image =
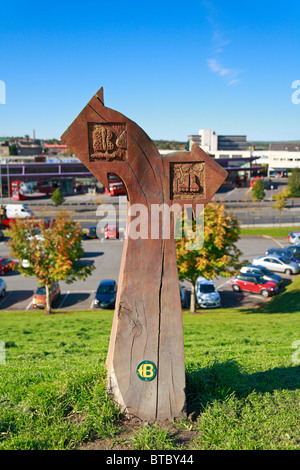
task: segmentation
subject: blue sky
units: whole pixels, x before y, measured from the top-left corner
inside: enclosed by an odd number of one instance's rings
[[[300,79],[300,2],[248,1],[157,1],[145,2],[119,1],[59,2],[55,0],[47,3],[15,1],[1,5],[0,51],[0,79],[6,83],[6,104],[0,104],[0,136],[32,134],[34,128],[38,138],[59,137],[98,89],[103,85],[105,105],[119,111],[139,124],[152,139],[172,139],[185,141],[188,135],[197,133],[200,128],[214,129],[219,134],[246,134],[249,140],[300,140],[300,106],[292,103],[292,82]]]

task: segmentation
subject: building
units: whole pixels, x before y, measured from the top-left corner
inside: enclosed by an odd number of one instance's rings
[[[6,141],[0,141],[0,158],[2,157],[6,157],[10,155],[9,148],[9,143]]]
[[[29,136],[25,136],[25,138],[23,139],[18,140],[16,144],[18,156],[34,156],[39,155],[42,153],[43,149],[41,143],[41,141],[34,138],[30,140]]]
[[[47,155],[59,155],[66,154],[69,150],[67,146],[63,144],[46,144],[45,146],[44,144],[44,149],[47,153]]]
[[[296,168],[300,168],[300,143],[275,142],[277,143],[271,143],[269,147],[269,174],[274,174],[286,175],[289,170]]]
[[[188,135],[188,148],[190,147],[190,143],[193,141],[206,152],[216,159],[223,158],[227,159],[234,158],[250,158],[252,147],[247,141],[246,135],[217,135],[214,130],[204,129],[200,129],[198,135]]]
[[[247,142],[247,138],[246,135],[217,135],[214,130],[206,129],[200,129],[198,135],[189,135],[188,140],[187,149],[190,150],[192,142],[196,143],[200,147],[213,158],[217,159],[219,164],[224,167],[229,174],[227,179],[227,183],[236,184],[240,185],[242,181],[247,185],[251,176],[255,176],[264,171],[260,161],[260,153],[256,151],[256,155],[253,155],[254,152],[251,144]]]

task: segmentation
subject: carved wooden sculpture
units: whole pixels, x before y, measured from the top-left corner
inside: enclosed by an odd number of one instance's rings
[[[63,141],[100,182],[108,187],[108,173],[115,173],[123,180],[128,198],[128,212],[135,203],[143,204],[148,210],[148,238],[131,239],[130,235],[125,239],[119,276],[117,298],[107,360],[108,382],[109,391],[127,414],[149,420],[179,417],[185,413],[185,373],[181,303],[180,299],[173,224],[170,239],[164,239],[161,235],[155,239],[151,238],[151,206],[157,204],[192,204],[194,208],[197,203],[207,204],[226,177],[227,172],[195,144],[190,152],[173,153],[162,158],[153,142],[137,124],[118,112],[104,106],[102,87],[62,136]],[[134,217],[128,214],[127,228]]]

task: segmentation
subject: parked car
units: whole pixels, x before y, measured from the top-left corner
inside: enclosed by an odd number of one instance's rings
[[[188,302],[189,302],[188,296],[188,292],[187,292],[186,288],[180,285],[179,284],[180,294],[181,304],[182,308],[188,308],[189,306]]]
[[[4,274],[13,270],[17,266],[17,262],[9,259],[7,258],[0,258],[0,275],[4,275]]]
[[[299,244],[300,242],[300,231],[293,231],[288,234],[288,241],[292,244]]]
[[[278,291],[278,287],[277,283],[273,281],[269,281],[265,280],[262,276],[256,274],[252,274],[238,274],[231,282],[232,289],[237,292],[241,291],[245,291],[260,294],[265,297],[276,294]]]
[[[43,285],[39,285],[37,289],[34,294],[32,303],[34,308],[45,308],[46,306],[46,287]],[[58,282],[53,282],[51,286],[50,295],[50,301],[51,305],[52,305],[54,301],[58,299],[60,295],[60,288]]]
[[[265,267],[257,265],[246,265],[248,266],[243,266],[241,269],[241,274],[256,274],[263,277],[266,280],[276,282],[279,286],[283,283],[281,276],[277,274],[270,271]]]
[[[105,230],[104,235],[105,239],[110,239],[110,238],[114,239],[118,239],[119,237],[119,231],[117,227],[118,226],[112,225],[108,225],[105,228]]]
[[[298,264],[292,261],[287,260],[281,257],[269,256],[265,256],[263,257],[259,257],[254,259],[252,263],[254,265],[259,265],[265,267],[271,271],[280,272],[290,275],[292,274],[296,274],[300,272],[300,268]]]
[[[265,254],[266,256],[271,255],[278,256],[276,257],[281,257],[290,261],[293,261],[299,264],[300,262],[300,256],[295,255],[289,251],[283,249],[277,248],[270,248]]]
[[[208,280],[203,277],[198,277],[196,281],[195,287],[195,291],[196,299],[197,303],[200,308],[217,308],[221,307],[221,300],[220,295],[217,288],[212,280]]]
[[[93,239],[97,238],[97,235],[96,226],[92,226],[88,228],[86,236],[88,237],[86,238]]]
[[[4,234],[2,230],[0,230],[0,241],[4,239]]]
[[[0,277],[0,296],[3,297],[5,296],[6,291],[7,287],[6,282],[2,279]]]
[[[294,255],[297,255],[295,256],[300,257],[300,245],[290,245],[286,247],[284,247],[284,250],[288,251]]]
[[[96,292],[94,302],[94,307],[105,308],[114,308],[115,306],[117,291],[117,285],[115,281],[113,280],[105,280],[101,281]]]

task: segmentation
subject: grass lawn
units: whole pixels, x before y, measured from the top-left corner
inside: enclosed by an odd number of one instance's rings
[[[285,238],[286,240],[287,245],[288,243],[287,236],[290,232],[295,231],[299,231],[300,227],[294,227],[261,227],[245,228],[241,228],[241,236],[250,235],[264,235],[274,237]]]
[[[0,449],[67,449],[71,448],[154,449],[300,449],[300,364],[300,356],[292,343],[300,339],[300,276],[283,293],[266,303],[263,309],[211,311],[195,315],[183,314],[185,344],[188,418],[168,423],[141,425],[126,423],[116,407],[105,394],[105,362],[113,314],[106,311],[68,312],[46,315],[42,312],[0,312],[0,339],[6,344],[6,362],[0,365]]]

